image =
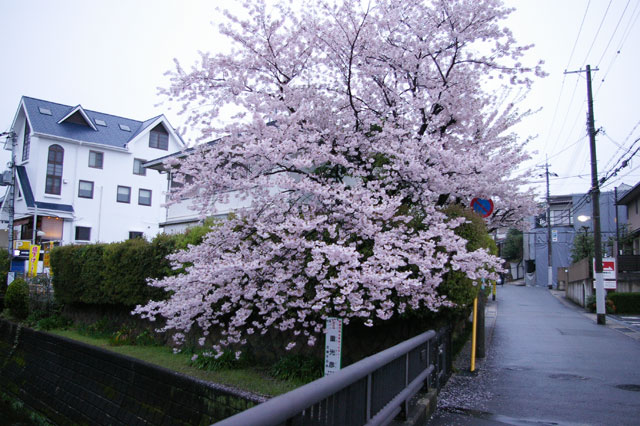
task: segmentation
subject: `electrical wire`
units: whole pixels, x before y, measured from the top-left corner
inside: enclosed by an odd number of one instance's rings
[[[631,0],[628,0],[619,19],[603,52],[600,58],[596,64],[600,64],[604,57],[616,33],[624,16],[629,5]]]
[[[585,64],[598,37],[600,31],[608,13],[608,12],[613,0],[610,0],[608,5],[602,18],[600,24],[598,28],[591,44],[583,61],[583,64]]]
[[[543,152],[546,152],[549,141],[551,137],[550,134],[554,127],[556,120],[560,102],[562,98],[563,91],[566,79],[566,74],[564,74],[561,86],[558,92],[558,96],[549,128],[547,137],[543,148]],[[588,11],[590,6],[591,0],[589,0],[585,9],[579,29],[570,55],[566,65],[565,70],[568,69],[576,49],[583,27]]]
[[[615,62],[620,54],[624,45],[626,42],[633,28],[638,20],[640,16],[640,2],[637,2],[635,8],[633,11],[621,38],[620,43],[616,50],[616,54],[612,58],[603,76],[599,85],[596,90],[596,95],[602,86],[606,81],[606,79]]]

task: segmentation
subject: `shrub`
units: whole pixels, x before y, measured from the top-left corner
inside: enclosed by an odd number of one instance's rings
[[[248,352],[249,351],[243,351],[239,358],[230,350],[225,350],[221,356],[217,358],[210,352],[202,352],[195,354],[191,361],[191,365],[203,370],[216,371],[227,369],[238,369],[250,364],[252,360]]]
[[[454,233],[467,240],[466,248],[471,251],[483,248],[488,249],[491,254],[497,255],[497,247],[495,243],[488,234],[484,220],[478,215],[460,205],[451,205],[445,211],[450,218],[454,218],[463,217],[467,219],[467,223],[461,224]],[[478,287],[474,286],[472,280],[468,278],[465,274],[459,271],[450,271],[443,278],[443,282],[439,285],[438,290],[439,294],[447,295],[447,298],[459,307],[463,307],[467,306],[471,303],[478,293]]]
[[[585,308],[592,313],[596,312],[596,296],[591,294],[587,299]],[[613,314],[617,312],[616,306],[612,300],[607,296],[605,300],[605,309],[607,314]]]
[[[15,318],[21,320],[26,319],[29,313],[29,288],[27,282],[22,279],[16,279],[8,286],[5,297],[5,305],[9,310],[10,314]]]
[[[134,329],[131,325],[127,324],[122,324],[120,328],[114,333],[109,337],[109,343],[111,346],[134,345],[136,344],[136,333]]]
[[[108,318],[105,317],[93,323],[89,324],[80,324],[78,328],[78,332],[83,335],[95,338],[110,338],[118,329],[118,324],[115,323]]]
[[[616,312],[620,314],[640,314],[640,292],[635,292],[633,293],[611,293],[607,296],[614,304],[616,308]]]
[[[37,329],[46,331],[56,329],[65,329],[69,327],[73,324],[72,320],[59,314],[55,314],[50,316],[45,317],[37,321],[36,326]]]
[[[322,361],[314,357],[297,354],[291,354],[281,358],[271,367],[270,372],[271,375],[276,378],[286,380],[300,380],[306,382],[310,382],[323,376],[323,368]]]
[[[0,248],[0,295],[2,295],[6,292],[7,284],[7,273],[9,272],[10,266],[8,251]]]
[[[162,290],[148,286],[146,281],[150,278],[157,278],[178,274],[182,270],[173,270],[166,257],[177,250],[199,244],[215,224],[214,220],[206,220],[205,224],[189,228],[184,234],[159,234],[151,242],[138,238],[110,244],[94,244],[77,246],[71,245],[53,248],[51,255],[51,262],[53,274],[53,284],[57,301],[64,304],[80,303],[89,304],[107,304],[133,306],[146,303],[149,299],[160,300],[165,296]]]

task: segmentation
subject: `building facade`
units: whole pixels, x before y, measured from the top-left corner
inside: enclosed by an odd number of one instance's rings
[[[15,172],[14,201],[14,239],[42,242],[53,241],[63,244],[77,243],[113,242],[138,237],[152,237],[160,231],[159,224],[166,219],[166,210],[163,206],[167,187],[166,177],[149,171],[141,165],[153,158],[182,150],[186,146],[163,114],[145,121],[139,121],[85,109],[81,106],[70,106],[24,96],[21,100],[12,125],[13,138],[9,138],[4,148],[12,150]],[[8,223],[6,205],[13,201],[5,195],[2,212],[3,223]]]
[[[626,233],[626,240],[631,240],[630,247],[625,247],[627,254],[640,255],[640,182],[633,187],[624,193],[623,193],[618,202],[618,204],[625,207],[628,214],[628,217]]]
[[[550,197],[551,235],[553,288],[557,288],[558,268],[568,268],[571,264],[571,252],[575,236],[579,233],[593,234],[592,206],[591,195],[587,193],[554,196]],[[527,285],[548,286],[548,246],[549,242],[546,215],[546,211],[537,217],[530,217],[523,238],[523,256],[525,264],[525,281]],[[603,256],[612,255],[615,246],[616,228],[624,226],[627,221],[627,210],[625,206],[618,206],[617,219],[616,212],[615,191],[609,191],[600,193],[600,215],[601,237],[604,247]],[[627,185],[622,192],[626,191]]]

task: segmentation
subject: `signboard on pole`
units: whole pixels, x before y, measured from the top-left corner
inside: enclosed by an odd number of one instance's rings
[[[324,375],[327,376],[340,370],[341,366],[342,331],[342,319],[336,318],[327,318],[326,323],[325,361]]]
[[[40,246],[36,244],[31,246],[29,258],[28,276],[35,277],[37,273],[38,264],[40,251]]]
[[[43,268],[50,268],[50,255],[52,248],[53,250],[54,245],[53,241],[49,241],[51,242],[47,242],[43,243]]]
[[[616,257],[608,257],[606,258],[602,258],[603,272],[604,285],[604,289],[611,289],[615,290],[617,288],[616,275]],[[595,278],[595,261],[592,262],[593,268],[593,275]],[[594,289],[595,287],[595,279],[594,281]]]
[[[558,240],[558,231],[556,230],[552,230],[552,242],[557,242]]]
[[[13,256],[16,257],[20,257],[25,259],[29,257],[30,253],[31,246],[31,242],[28,240],[15,240],[14,243],[14,252]]]

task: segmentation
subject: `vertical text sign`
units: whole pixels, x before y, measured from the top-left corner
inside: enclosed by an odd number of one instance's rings
[[[38,262],[39,260],[40,246],[35,244],[31,245],[30,249],[29,262],[29,266],[28,275],[34,277],[36,276],[37,272]]]
[[[327,376],[340,370],[341,366],[342,329],[342,319],[334,318],[327,318],[326,323],[325,363],[324,375]]]

